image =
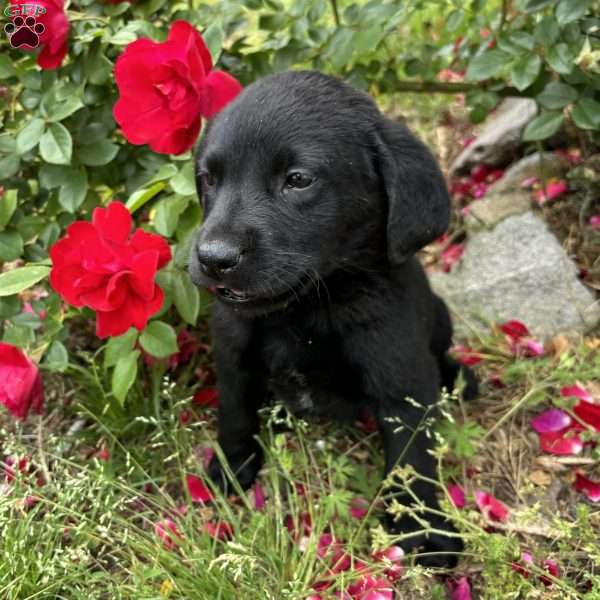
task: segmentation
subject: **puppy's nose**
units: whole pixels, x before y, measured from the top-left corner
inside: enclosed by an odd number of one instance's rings
[[[204,242],[197,246],[197,255],[200,265],[202,271],[208,276],[215,279],[220,279],[224,274],[233,270],[240,262],[242,255],[242,250],[236,245],[223,240],[216,240],[214,241]]]

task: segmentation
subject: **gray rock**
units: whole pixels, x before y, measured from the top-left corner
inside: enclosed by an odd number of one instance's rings
[[[493,226],[509,216],[520,214],[530,211],[532,203],[531,196],[531,192],[527,190],[519,190],[508,193],[488,193],[483,199],[472,202],[469,206],[469,212],[466,216],[465,221],[468,230],[472,231],[483,228],[488,228]]]
[[[430,278],[434,290],[446,300],[455,315],[455,323],[459,332],[473,328],[486,330],[488,321],[502,322],[513,318],[522,321],[535,336],[545,339],[565,331],[587,331],[600,323],[600,305],[593,295],[577,278],[577,267],[567,256],[555,237],[540,218],[531,212],[508,217],[491,230],[482,231],[469,238],[461,261],[450,274],[434,273]]]
[[[527,98],[506,98],[490,116],[485,123],[475,141],[465,149],[455,160],[450,168],[450,174],[455,175],[466,172],[475,164],[484,163],[491,165],[502,165],[507,163],[521,143],[521,135],[524,128],[537,113],[537,106],[534,100]]]

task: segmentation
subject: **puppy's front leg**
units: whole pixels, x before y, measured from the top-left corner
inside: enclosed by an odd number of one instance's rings
[[[434,415],[427,407],[432,405],[437,395],[434,378],[432,389],[427,391],[428,384],[423,381],[420,387],[400,394],[394,401],[384,400],[379,404],[379,424],[383,439],[385,455],[385,477],[391,475],[393,483],[384,493],[388,507],[395,500],[405,506],[425,504],[424,510],[415,516],[403,511],[400,515],[386,514],[387,529],[397,533],[415,533],[400,543],[406,552],[418,547],[424,555],[417,559],[422,565],[436,567],[453,567],[463,546],[452,524],[439,514],[440,508],[436,496],[437,486],[430,482],[437,479],[435,458],[431,454],[434,444],[426,432]],[[418,475],[408,478],[409,492],[404,481],[393,475],[394,469],[411,465]],[[423,402],[422,408],[412,401]],[[417,533],[429,529],[430,533]]]
[[[215,336],[215,359],[219,391],[218,426],[218,441],[231,470],[239,482],[242,489],[246,489],[252,485],[262,464],[262,450],[256,438],[259,434],[260,426],[258,411],[264,400],[265,387],[263,371],[250,347],[237,337],[232,341],[231,336],[219,334]],[[216,455],[211,462],[208,475],[224,490],[230,489],[224,468]]]

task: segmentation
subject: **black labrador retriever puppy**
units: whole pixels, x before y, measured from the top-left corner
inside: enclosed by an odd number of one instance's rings
[[[195,283],[213,290],[216,298],[212,326],[219,389],[218,440],[231,468],[244,489],[252,484],[262,463],[257,410],[274,396],[300,416],[329,416],[353,421],[366,408],[376,417],[383,439],[386,475],[397,466],[409,464],[426,477],[436,479],[431,440],[422,424],[438,400],[441,385],[452,391],[460,366],[447,355],[453,333],[446,305],[432,293],[423,270],[413,253],[442,234],[448,226],[450,206],[444,179],[429,151],[404,127],[383,117],[369,96],[336,79],[309,70],[274,74],[250,85],[209,123],[196,154],[197,183],[205,217],[190,255],[190,272]],[[420,561],[430,565],[453,565],[462,546],[450,522],[429,511],[423,515],[438,533],[408,537],[402,545],[406,551],[418,547],[431,554]],[[411,489],[430,509],[439,510],[435,486],[416,480]],[[423,527],[405,514],[387,524],[392,531],[417,532]],[[222,488],[228,484],[217,458],[210,466],[210,475]],[[408,501],[399,485],[394,491],[399,502]],[[470,391],[474,391],[475,381],[467,371]]]

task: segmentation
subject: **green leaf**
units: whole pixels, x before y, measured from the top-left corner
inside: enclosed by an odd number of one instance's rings
[[[591,0],[560,0],[556,8],[556,17],[558,24],[562,26],[581,18],[586,12],[591,3]]]
[[[60,187],[58,199],[60,204],[67,212],[74,213],[81,205],[85,199],[88,187],[88,181],[86,169],[82,167],[72,173],[64,184]]]
[[[578,91],[573,87],[560,82],[553,81],[547,84],[542,92],[536,98],[539,103],[544,107],[548,109],[560,109],[573,102],[578,98]]]
[[[178,173],[177,167],[173,163],[169,162],[161,166],[156,174],[148,181],[144,183],[144,186],[148,186],[156,182],[165,180],[170,179]]]
[[[56,339],[50,346],[44,357],[44,362],[51,371],[57,372],[61,372],[65,371],[69,363],[68,351],[62,343]]]
[[[52,123],[44,133],[41,138],[40,143],[40,152],[42,157],[46,162],[54,164],[69,164],[72,156],[72,139],[68,130],[61,123]]]
[[[571,115],[576,125],[583,129],[596,129],[600,130],[600,102],[588,97],[582,98],[574,105]]]
[[[540,57],[534,53],[518,61],[512,70],[510,78],[512,83],[519,91],[523,91],[535,81],[540,71],[542,62]]]
[[[198,317],[200,306],[200,300],[197,287],[193,284],[189,274],[185,271],[178,270],[174,274],[172,285],[173,301],[181,317],[190,325],[195,325]]]
[[[204,31],[202,37],[211,55],[214,64],[216,63],[222,50],[223,44],[225,37],[225,32],[223,28],[222,23],[218,21],[213,21]]]
[[[487,51],[471,60],[467,69],[466,78],[470,80],[477,81],[485,80],[498,75],[504,70],[511,58],[510,54],[501,50],[493,49]]]
[[[107,164],[114,159],[119,149],[119,146],[107,140],[100,140],[88,145],[82,145],[79,150],[78,155],[79,160],[85,165],[92,166],[102,166]]]
[[[535,41],[540,45],[547,48],[553,47],[560,35],[560,30],[556,21],[553,17],[546,16],[535,26],[534,35]]]
[[[17,203],[17,197],[18,191],[13,189],[6,191],[3,197],[0,198],[0,231],[2,231],[10,221],[16,209]]]
[[[335,70],[339,70],[349,62],[354,50],[353,44],[354,36],[354,32],[350,29],[346,27],[340,27],[335,32],[328,44],[323,56],[330,61]]]
[[[2,179],[4,180],[14,176],[19,170],[20,164],[20,159],[18,155],[14,154],[15,155],[9,155],[4,158],[0,159],[0,172],[2,175]]]
[[[541,10],[551,5],[555,4],[558,0],[528,0],[525,7],[526,12],[533,13]]]
[[[446,23],[446,30],[449,32],[453,32],[457,30],[462,24],[464,20],[465,13],[461,10],[453,10],[448,16]]]
[[[159,202],[156,207],[156,211],[154,215],[153,223],[155,228],[158,233],[166,237],[172,236],[177,227],[180,215],[184,212],[188,205],[190,198],[189,196],[170,195]]]
[[[0,153],[8,154],[12,154],[16,152],[16,141],[14,137],[7,133],[3,133],[5,134],[0,134]]]
[[[138,367],[138,358],[140,354],[140,350],[134,350],[118,359],[113,372],[112,379],[112,393],[119,403],[123,406],[127,395],[136,378]]]
[[[149,187],[137,190],[131,195],[127,201],[126,206],[132,214],[144,205],[166,187],[166,183],[164,181],[160,181],[153,184]]]
[[[12,231],[6,231],[0,232],[0,261],[11,262],[21,257],[23,253],[23,239],[19,233],[11,230]]]
[[[353,45],[353,52],[356,53],[361,54],[367,51],[372,52],[376,49],[386,33],[384,28],[380,22],[370,27],[370,28],[358,31],[354,34]]]
[[[5,79],[10,77],[16,74],[16,72],[12,62],[10,58],[7,54],[0,54],[0,79]]]
[[[80,98],[76,96],[70,96],[63,102],[59,103],[55,103],[48,109],[48,119],[53,122],[61,121],[77,111],[84,106],[84,105]]]
[[[559,43],[549,48],[548,52],[546,56],[546,60],[552,69],[558,73],[564,75],[570,74],[574,67],[574,58],[571,54],[567,45],[563,43]]]
[[[133,350],[138,337],[138,330],[132,327],[128,331],[121,335],[116,337],[111,337],[107,343],[104,350],[104,364],[105,368],[115,366],[120,358]]]
[[[45,124],[43,119],[39,118],[32,118],[18,134],[16,140],[16,149],[19,154],[24,154],[36,146],[39,142],[43,132]]]
[[[39,180],[42,187],[46,189],[50,189],[58,187],[64,184],[73,173],[73,169],[71,167],[56,165],[44,164],[39,171]]]
[[[139,339],[140,344],[145,351],[151,355],[158,358],[166,358],[178,351],[175,331],[171,325],[160,321],[151,321],[142,332]]]
[[[534,141],[546,139],[558,131],[562,124],[564,119],[562,112],[543,112],[531,121],[527,126],[522,137],[526,141]]]
[[[171,188],[178,194],[185,196],[186,195],[194,195],[196,192],[195,177],[192,160],[182,167],[181,171],[174,177],[170,181]]]
[[[0,274],[0,297],[16,294],[34,285],[46,277],[51,269],[47,266],[33,265],[19,268]]]

